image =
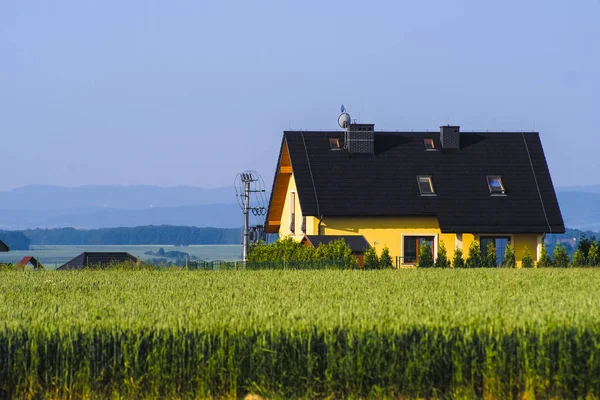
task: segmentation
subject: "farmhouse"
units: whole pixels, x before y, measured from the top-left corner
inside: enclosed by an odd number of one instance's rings
[[[498,259],[502,259],[506,245],[512,243],[519,264],[527,246],[534,259],[539,257],[545,233],[564,233],[564,225],[539,135],[534,132],[461,132],[459,126],[441,126],[439,132],[376,132],[373,124],[349,124],[347,131],[286,131],[283,135],[264,231],[307,241],[306,237],[352,235],[361,236],[379,252],[386,245],[397,266],[409,266],[418,263],[420,245],[429,242],[435,257],[442,241],[450,258],[458,247],[466,254],[473,241],[479,241],[484,253],[489,241],[496,245]]]
[[[83,252],[68,262],[57,268],[57,270],[65,270],[82,269],[89,266],[104,267],[114,263],[130,262],[137,263],[139,259],[126,252]]]
[[[8,252],[10,250],[8,246],[2,241],[0,239],[0,252]]]

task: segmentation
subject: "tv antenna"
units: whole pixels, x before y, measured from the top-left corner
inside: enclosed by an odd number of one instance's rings
[[[248,255],[248,251],[250,239],[254,242],[258,241],[263,237],[264,227],[261,223],[251,227],[249,218],[251,213],[257,221],[263,221],[259,217],[266,215],[266,194],[264,181],[260,175],[256,171],[248,170],[237,175],[234,181],[237,201],[243,212],[243,232],[242,255],[242,260],[245,266]]]

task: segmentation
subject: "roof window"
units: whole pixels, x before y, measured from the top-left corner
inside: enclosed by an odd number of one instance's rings
[[[433,188],[432,180],[431,176],[419,176],[417,177],[420,193],[422,195],[435,195],[434,186]]]
[[[505,188],[502,182],[502,180],[500,176],[487,176],[487,180],[489,189],[491,194],[501,194],[499,195],[505,194]]]
[[[433,140],[434,139],[429,138],[425,138],[424,140],[424,144],[427,151],[433,151],[438,150],[435,148],[435,144]]]
[[[339,150],[341,149],[340,144],[340,140],[337,138],[329,138],[329,142],[331,150]]]

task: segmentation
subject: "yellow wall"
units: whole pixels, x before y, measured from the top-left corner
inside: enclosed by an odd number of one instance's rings
[[[281,223],[279,233],[279,237],[284,237],[289,236],[299,241],[304,237],[304,235],[301,229],[302,225],[302,212],[300,204],[300,201],[296,187],[296,183],[293,174],[289,181],[282,213],[281,218]],[[295,191],[295,231],[293,234],[290,230],[290,193]],[[308,217],[307,219],[307,229],[308,227]]]

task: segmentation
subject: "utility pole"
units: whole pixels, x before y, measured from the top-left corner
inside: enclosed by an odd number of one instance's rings
[[[252,180],[251,176],[246,175],[248,174],[242,174],[242,180],[244,183],[244,199],[243,216],[244,220],[243,241],[243,248],[242,257],[243,265],[245,266],[247,261],[249,241],[249,219],[250,197],[250,183]]]

